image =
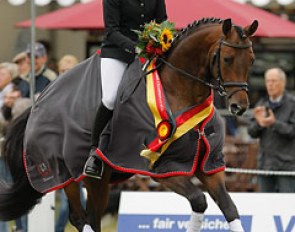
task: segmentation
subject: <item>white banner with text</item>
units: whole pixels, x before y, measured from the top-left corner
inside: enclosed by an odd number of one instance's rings
[[[118,225],[118,232],[149,232],[153,231],[170,232],[186,231],[191,212],[191,208],[189,202],[183,197],[171,192],[122,192],[120,201]],[[275,232],[295,232],[295,194],[269,193],[230,193],[230,194],[238,209],[245,232],[256,232],[260,231]],[[206,196],[208,205],[202,227],[202,232],[229,232],[228,225],[221,211],[207,193]]]

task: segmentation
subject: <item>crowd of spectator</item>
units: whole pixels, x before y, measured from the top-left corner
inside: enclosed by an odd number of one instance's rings
[[[34,58],[35,62],[33,66],[31,60],[31,47],[30,43],[25,50],[15,55],[12,60],[0,63],[0,143],[1,146],[5,138],[6,131],[11,121],[18,117],[23,112],[32,105],[32,99],[36,99],[43,90],[61,74],[78,64],[78,59],[72,55],[66,55],[60,58],[59,62],[56,65],[59,70],[53,70],[48,67],[48,53],[45,45],[39,41],[34,44]],[[6,232],[11,231],[10,228],[12,223],[12,232],[27,232],[27,217],[26,215],[13,222],[0,222],[0,232]],[[68,207],[66,198],[61,197],[61,208],[59,215],[59,222],[56,231],[64,231],[68,215]],[[8,183],[11,181],[11,176],[3,158],[3,154],[0,152],[0,180],[4,181]],[[32,72],[35,78],[34,80],[35,88],[33,93],[31,95],[31,88]],[[34,72],[31,70],[32,65],[34,68]]]

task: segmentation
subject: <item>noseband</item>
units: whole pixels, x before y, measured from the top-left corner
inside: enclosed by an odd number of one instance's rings
[[[248,92],[248,83],[246,82],[235,82],[227,81],[226,83],[222,77],[220,65],[221,61],[220,62],[220,57],[221,45],[222,45],[238,49],[243,49],[248,48],[252,46],[252,42],[251,41],[247,44],[242,45],[228,42],[224,40],[223,36],[219,41],[218,46],[216,50],[213,55],[212,62],[211,61],[212,67],[211,65],[212,68],[217,60],[217,79],[216,77],[217,84],[214,84],[206,80],[200,78],[185,71],[185,70],[175,67],[174,65],[162,58],[158,59],[172,69],[185,76],[198,81],[203,84],[213,89],[218,91],[218,93],[222,96],[226,96],[229,98],[233,96],[236,93],[240,91],[244,91]],[[228,94],[226,90],[227,87],[234,87],[239,88],[233,91]]]

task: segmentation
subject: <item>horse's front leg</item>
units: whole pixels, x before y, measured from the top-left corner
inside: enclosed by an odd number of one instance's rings
[[[200,188],[191,182],[191,178],[190,177],[182,176],[174,176],[176,177],[171,177],[159,179],[155,179],[156,181],[160,183],[164,186],[167,187],[176,193],[177,193],[187,198],[190,203],[192,210],[192,212],[190,220],[188,224],[187,231],[188,232],[200,232],[203,220],[205,210],[207,209],[207,203],[206,198],[204,194]]]
[[[197,173],[197,176],[205,186],[210,195],[219,207],[220,209],[223,213],[229,225],[231,232],[244,232],[244,230],[241,224],[240,217],[236,207],[230,196],[227,191],[225,185],[225,181],[224,172],[220,172],[210,175],[206,175],[201,173]]]
[[[64,190],[68,199],[69,203],[69,219],[72,225],[76,227],[79,232],[83,232],[84,227],[88,224],[87,221],[86,211],[84,209],[81,203],[80,190],[80,188],[79,183],[73,182],[72,182],[64,188]]]
[[[87,197],[86,208],[88,221],[90,221],[91,226],[94,230],[96,232],[101,232],[101,219],[106,208],[108,203],[109,185],[112,170],[109,166],[105,165],[104,173],[103,174],[102,179],[99,180],[94,178],[86,177],[83,181],[87,190]]]

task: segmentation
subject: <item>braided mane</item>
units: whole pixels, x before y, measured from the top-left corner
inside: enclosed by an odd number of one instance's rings
[[[193,33],[197,30],[202,26],[207,25],[222,24],[224,20],[219,18],[215,18],[214,17],[210,18],[202,18],[201,20],[197,20],[187,25],[188,26],[180,30],[174,38],[174,39],[171,45],[171,49],[168,50],[165,54],[165,55],[169,55],[171,51],[175,48],[177,44],[185,38]],[[241,39],[245,39],[246,37],[243,28],[234,24],[232,25]]]
[[[174,38],[171,44],[171,48],[164,54],[164,56],[168,57],[177,45],[180,42],[185,38],[193,33],[197,30],[202,26],[207,25],[221,24],[223,21],[222,19],[218,18],[202,18],[201,20],[197,20],[187,25],[188,26],[180,30]]]
[[[218,18],[202,18],[201,20],[197,20],[190,24],[185,28],[181,29],[175,37],[172,43],[173,46],[175,46],[175,43],[179,42],[181,40],[186,37],[190,35],[194,32],[201,26],[211,24],[220,24],[224,21],[222,19]]]

